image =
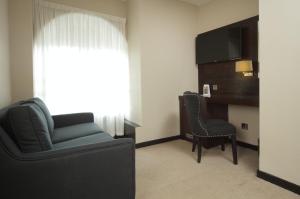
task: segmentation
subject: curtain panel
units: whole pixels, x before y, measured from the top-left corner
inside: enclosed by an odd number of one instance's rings
[[[129,112],[129,72],[127,42],[125,35],[125,19],[84,10],[49,2],[41,0],[34,0],[34,47],[33,51],[34,57],[34,90],[35,96],[44,100],[49,107],[52,114],[62,114],[78,112],[94,112],[96,123],[105,131],[113,135],[124,135],[124,119]]]

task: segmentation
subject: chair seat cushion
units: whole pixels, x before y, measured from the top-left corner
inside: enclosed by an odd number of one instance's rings
[[[108,133],[102,132],[104,133],[99,133],[92,135],[82,137],[78,138],[63,142],[58,143],[53,145],[53,149],[56,150],[60,149],[71,148],[80,146],[87,145],[95,144],[109,141],[114,140]]]
[[[214,120],[208,120],[206,123],[207,128],[209,136],[214,137],[228,136],[233,135],[237,132],[236,131],[235,127],[231,124],[223,120],[218,120],[212,119]]]
[[[54,133],[52,138],[52,142],[55,144],[56,143],[62,142],[78,138],[85,136],[102,133],[104,132],[94,123],[83,123],[85,124],[80,124],[66,127],[58,128],[54,129]]]

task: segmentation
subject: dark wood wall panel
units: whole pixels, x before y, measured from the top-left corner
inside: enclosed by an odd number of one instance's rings
[[[203,84],[218,85],[218,90],[214,91],[215,90],[211,90],[212,95],[224,95],[231,96],[229,95],[236,96],[258,96],[259,88],[259,80],[256,78],[247,78],[241,79],[237,78],[233,78],[231,79],[214,79],[203,81]]]
[[[258,16],[250,18],[221,28],[229,29],[236,27],[242,27],[243,40],[242,45],[242,59],[249,59],[253,61],[254,73],[254,77],[245,77],[240,73],[235,73],[235,66],[236,60],[229,61],[225,62],[221,62],[204,64],[199,65],[198,68],[199,94],[203,92],[203,84],[210,84],[211,88],[211,92],[213,96],[220,96],[227,97],[223,99],[232,98],[246,99],[248,97],[253,99],[256,98],[257,102],[250,105],[258,105],[259,87],[258,68],[259,70],[258,55]],[[212,85],[217,85],[218,89],[213,91]],[[238,104],[242,104],[241,99]],[[245,102],[245,105],[249,105]]]

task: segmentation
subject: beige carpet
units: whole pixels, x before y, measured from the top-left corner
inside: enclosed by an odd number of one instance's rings
[[[295,199],[300,197],[293,193],[260,179],[256,177],[256,172],[258,165],[258,154],[254,151],[242,148],[238,149],[239,166],[233,165],[230,145],[226,146],[226,151],[224,152],[217,148],[209,150],[204,150],[201,164],[196,163],[196,153],[192,153],[191,148],[191,143],[181,140],[166,143],[143,148],[137,150],[136,159],[137,191],[136,198],[139,199]]]

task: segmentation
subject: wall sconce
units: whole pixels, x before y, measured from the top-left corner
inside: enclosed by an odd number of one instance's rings
[[[252,60],[240,60],[242,61],[237,61],[235,67],[236,72],[242,72],[245,77],[249,77],[253,76],[253,65]]]

